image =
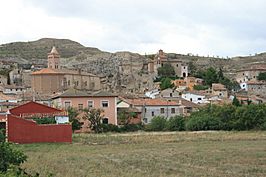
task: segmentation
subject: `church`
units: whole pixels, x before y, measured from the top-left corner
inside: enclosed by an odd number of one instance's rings
[[[100,90],[101,88],[100,78],[93,74],[88,73],[80,70],[75,70],[63,69],[60,64],[60,56],[58,52],[54,46],[49,54],[48,52],[48,68],[45,68],[38,71],[36,71],[31,74],[32,78],[31,82],[32,88],[33,93],[39,95],[45,95],[54,94],[60,92],[62,92],[70,88],[73,88],[81,90],[94,91]]]

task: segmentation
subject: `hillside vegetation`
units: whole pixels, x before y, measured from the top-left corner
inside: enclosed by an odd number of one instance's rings
[[[15,42],[6,44],[2,44],[0,47],[0,58],[6,58],[10,57],[28,59],[26,60],[37,59],[45,59],[47,58],[47,54],[51,51],[52,46],[56,46],[62,58],[67,58],[75,56],[83,52],[86,53],[101,52],[98,48],[93,48],[85,47],[77,42],[66,39],[65,39],[44,38],[39,40],[30,42]]]

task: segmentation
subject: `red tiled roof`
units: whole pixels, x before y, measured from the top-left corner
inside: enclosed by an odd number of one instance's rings
[[[10,109],[10,113],[14,115],[20,116],[25,115],[32,115],[37,114],[35,115],[46,114],[54,114],[59,113],[59,114],[64,112],[64,111],[54,108],[41,104],[32,101],[27,103],[14,108]]]
[[[59,70],[49,68],[45,68],[43,69],[42,69],[38,71],[33,72],[32,75],[47,74],[64,74]]]
[[[38,71],[33,72],[32,75],[37,75],[52,74],[63,74],[78,75],[89,76],[96,77],[96,75],[89,73],[81,71],[80,72],[75,70],[63,69],[57,69],[46,68],[42,69]]]
[[[161,99],[126,99],[127,100],[124,100],[130,104],[137,106],[138,105],[154,106],[175,106],[180,105],[177,102],[173,101],[169,101]]]

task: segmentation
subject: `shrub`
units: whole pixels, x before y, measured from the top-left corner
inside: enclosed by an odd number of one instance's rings
[[[18,166],[25,161],[27,157],[21,152],[15,149],[14,148],[12,145],[6,142],[2,139],[0,143],[0,172],[3,173],[7,172],[7,171],[10,167],[11,166]],[[4,137],[3,133],[4,132],[0,131],[1,137]]]
[[[200,112],[200,114],[193,113],[190,117],[186,123],[186,129],[191,131],[208,130],[220,130],[221,128],[221,121],[217,118],[212,116],[205,112]]]
[[[166,125],[166,129],[170,131],[184,131],[185,129],[185,118],[181,116],[173,116],[175,117],[171,117],[167,122]]]
[[[100,128],[102,131],[102,132],[106,133],[107,132],[121,132],[122,131],[117,125],[109,124],[102,124],[101,123]],[[101,133],[100,131],[99,133]]]
[[[0,143],[5,142],[5,137],[6,139],[5,134],[5,130],[4,129],[0,129]]]
[[[52,118],[48,117],[46,118],[33,118],[34,122],[35,120],[37,124],[56,124],[55,118],[51,117]]]
[[[121,129],[123,132],[132,132],[136,131],[143,130],[143,128],[144,128],[142,124],[129,124],[122,126]]]
[[[205,90],[209,88],[209,86],[201,85],[195,85],[193,86],[194,90]]]
[[[256,105],[250,104],[252,105],[247,105],[240,107],[238,107],[235,114],[236,118],[236,120],[234,123],[234,129],[239,130],[246,130],[257,129],[261,129],[262,125],[266,122],[266,106],[264,105]]]
[[[189,130],[253,130],[264,130],[266,123],[266,105],[264,104],[255,105],[254,103],[249,105],[238,106],[230,105],[216,106],[214,105],[210,106],[210,105],[206,107],[201,109],[197,112],[191,114],[186,123],[186,128]]]
[[[161,131],[165,130],[167,121],[166,118],[159,116],[154,117],[151,121],[151,123],[147,126],[146,130],[149,131]]]

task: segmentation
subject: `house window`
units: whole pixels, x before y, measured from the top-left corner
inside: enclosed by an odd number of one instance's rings
[[[160,108],[160,113],[163,114],[165,113],[165,109],[164,108]]]
[[[202,98],[198,98],[197,100],[202,100]]]
[[[175,114],[175,108],[171,108],[171,114]]]
[[[94,106],[94,102],[91,100],[89,100],[88,103],[88,108],[93,108]]]
[[[83,110],[83,104],[78,104],[78,108],[79,110]]]
[[[147,118],[143,118],[143,122],[146,123],[148,123],[148,119]]]
[[[151,115],[154,116],[154,111],[153,112],[152,110]]]
[[[102,123],[104,124],[108,124],[108,118],[103,118]]]
[[[101,103],[102,107],[109,107],[109,102],[107,101],[102,101]]]
[[[177,67],[180,65],[176,64],[176,68]]]
[[[68,80],[68,84],[70,87],[70,80]]]
[[[85,80],[84,85],[87,86],[87,81],[86,82]]]
[[[66,109],[70,108],[71,104],[70,101],[65,101],[65,107],[64,105],[65,109]]]
[[[170,93],[170,97],[172,97],[172,93]]]

